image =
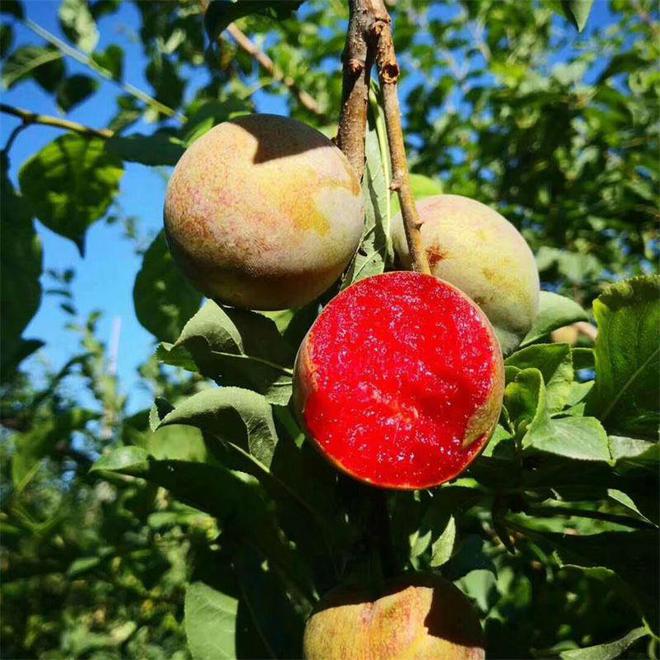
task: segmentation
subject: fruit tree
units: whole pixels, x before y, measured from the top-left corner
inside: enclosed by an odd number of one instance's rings
[[[658,274],[658,15],[651,0],[462,0],[190,0],[174,1],[63,0],[59,4],[3,0],[0,39],[2,64],[1,407],[2,657],[15,658],[273,658],[344,659],[561,657],[571,660],[660,657],[658,493],[659,482],[660,280]]]

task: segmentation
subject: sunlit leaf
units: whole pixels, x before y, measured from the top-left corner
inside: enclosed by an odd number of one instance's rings
[[[39,308],[41,297],[42,248],[40,239],[36,234],[33,221],[20,196],[15,192],[6,172],[6,162],[3,158],[2,179],[0,186],[0,224],[2,239],[0,243],[0,259],[2,263],[2,276],[0,280],[0,333],[2,337],[2,362],[7,371],[3,370],[3,377],[10,375],[9,361],[16,358],[21,342],[20,338],[26,326]]]
[[[235,646],[235,633],[238,604],[237,599],[222,593],[201,582],[193,582],[186,588],[184,621],[188,646],[194,660],[232,660],[236,657]]]
[[[207,8],[205,16],[205,24],[208,35],[213,40],[231,23],[245,16],[252,14],[261,14],[279,20],[287,17],[299,7],[304,0],[212,0]]]
[[[99,34],[93,17],[90,11],[87,0],[62,0],[59,11],[60,26],[67,37],[77,45],[82,50],[86,52],[91,52],[95,47],[99,38]]]
[[[547,291],[541,291],[539,301],[539,310],[536,318],[531,328],[521,343],[521,347],[529,345],[548,335],[551,331],[578,321],[588,321],[588,316],[581,306],[569,299]]]
[[[660,277],[636,278],[613,285],[594,302],[594,311],[598,325],[599,332],[595,347],[596,365],[596,383],[589,401],[588,412],[598,415],[610,431],[624,435],[632,435],[638,437],[656,437],[659,419],[658,404],[660,397],[660,388],[658,378],[660,371]]]
[[[18,49],[11,54],[5,62],[2,69],[2,84],[7,90],[17,83],[32,76],[45,89],[51,92],[55,90],[64,76],[65,70],[60,50],[50,47],[42,47],[26,46]]]
[[[73,241],[83,256],[86,229],[92,224],[103,217],[119,190],[119,183],[123,175],[123,169],[120,161],[106,151],[104,140],[97,138],[89,138],[74,134],[67,134],[56,139],[24,163],[19,174],[21,190],[39,220],[51,230]]]

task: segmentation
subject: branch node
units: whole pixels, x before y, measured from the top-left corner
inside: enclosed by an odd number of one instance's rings
[[[360,60],[356,58],[351,58],[347,61],[346,65],[351,74],[356,75],[360,73],[364,70],[365,62]]]

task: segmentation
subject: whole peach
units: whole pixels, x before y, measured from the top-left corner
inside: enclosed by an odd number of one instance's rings
[[[483,636],[478,616],[469,600],[450,582],[435,576],[417,576],[391,583],[383,596],[373,601],[367,593],[341,589],[333,591],[323,600],[307,622],[303,639],[304,657],[308,660],[409,660],[422,659],[445,660],[482,660],[485,656]]]
[[[527,243],[515,227],[496,211],[477,201],[463,196],[443,194],[426,198],[416,204],[420,217],[422,238],[427,254],[432,274],[458,287],[481,307],[494,327],[504,353],[509,353],[517,346],[529,330],[537,314],[539,293],[539,277],[534,257]],[[403,265],[409,268],[410,260],[400,213],[392,220],[392,235],[394,247]]]
[[[271,310],[302,306],[329,288],[347,266],[357,247],[363,231],[363,207],[360,182],[343,154],[322,134],[303,123],[280,116],[257,114],[242,117],[219,124],[193,143],[182,156],[170,179],[165,200],[164,219],[168,243],[176,261],[193,284],[208,297],[232,305],[252,309]]]

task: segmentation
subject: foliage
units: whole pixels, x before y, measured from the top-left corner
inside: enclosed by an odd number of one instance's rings
[[[130,414],[97,333],[98,314],[77,325],[70,285],[74,271],[42,273],[41,225],[75,242],[83,254],[86,232],[113,219],[125,162],[171,167],[185,147],[219,121],[254,109],[257,86],[284,96],[291,115],[332,132],[342,94],[338,65],[347,19],[346,3],[317,1],[277,3],[258,3],[267,15],[251,15],[255,2],[214,2],[206,26],[219,40],[208,47],[197,2],[136,2],[145,70],[131,72],[121,47],[100,38],[99,21],[120,9],[115,0],[63,0],[58,14],[64,40],[14,45],[14,32],[26,23],[21,2],[2,2],[2,82],[8,89],[33,80],[64,113],[103,93],[117,113],[100,135],[68,130],[21,164],[17,187],[8,174],[11,141],[2,155],[2,474],[0,480],[2,540],[3,656],[58,658],[298,657],[304,620],[322,594],[341,582],[379,582],[385,574],[434,569],[455,582],[479,606],[492,657],[658,657],[658,447],[657,442],[658,278],[650,276],[657,253],[657,27],[650,2],[615,0],[584,25],[591,2],[438,2],[399,0],[392,9],[395,39],[403,74],[401,93],[417,198],[443,190],[490,203],[520,227],[536,255],[544,287],[538,319],[518,351],[506,359],[505,405],[500,424],[485,452],[462,478],[435,490],[384,495],[338,474],[309,447],[289,407],[295,349],[331,293],[305,309],[262,314],[204,303],[172,266],[162,234],[152,238],[134,287],[135,315],[161,344],[140,372],[156,398],[153,408]],[[371,96],[364,191],[367,209],[364,240],[340,287],[393,267],[389,223],[398,206],[391,193],[386,134],[376,85]],[[23,335],[43,298],[59,300],[80,337],[80,350],[57,372],[39,368],[35,353],[44,342]],[[589,318],[598,323],[598,340],[573,346],[548,342],[552,329]],[[265,71],[221,29],[237,18],[239,27],[266,48],[278,71]],[[316,99],[318,115],[300,102],[299,89]],[[139,119],[154,125],[151,134],[130,132]],[[149,94],[124,81],[128,77],[146,80]],[[72,51],[88,73],[69,69]],[[114,80],[112,97],[100,80]],[[553,10],[564,11],[579,33]],[[382,533],[384,505],[390,531]],[[204,79],[192,86],[192,70]]]

